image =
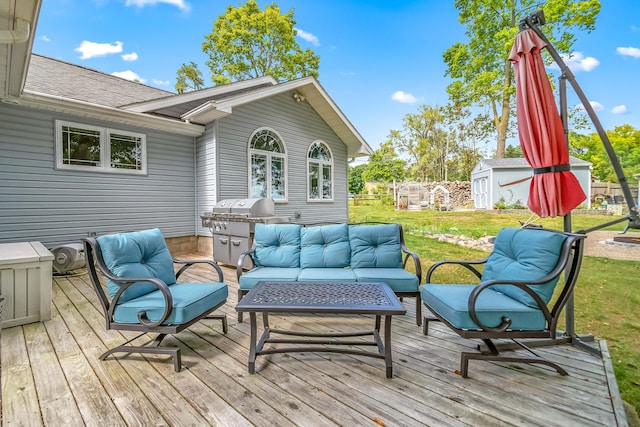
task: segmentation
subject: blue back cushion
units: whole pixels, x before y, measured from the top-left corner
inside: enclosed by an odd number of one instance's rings
[[[118,277],[131,278],[157,278],[162,280],[168,285],[176,283],[173,261],[160,230],[156,228],[142,231],[108,235],[101,236],[97,238],[105,263],[110,271]],[[125,302],[158,289],[154,284],[139,281],[127,289],[119,299],[118,303]],[[108,280],[108,291],[112,298],[120,288],[119,284]]]
[[[351,268],[402,268],[402,256],[400,244],[400,233],[399,224],[380,224],[376,225],[349,225],[349,236],[351,251]]]
[[[299,267],[300,263],[300,230],[301,226],[298,224],[262,224],[258,223],[255,227],[254,238],[255,245],[254,260],[256,266],[275,267]]]
[[[350,249],[348,229],[348,224],[336,224],[323,226],[301,227],[301,241],[300,264],[301,268],[339,268],[349,266],[350,258]]]
[[[500,231],[495,241],[494,250],[490,256],[482,275],[482,280],[500,280],[533,281],[541,279],[550,272],[557,265],[563,244],[566,238],[564,234],[546,230],[514,228],[508,228]],[[508,285],[497,285],[490,288],[531,307],[538,307],[533,298],[524,291],[514,286]],[[545,304],[549,302],[553,294],[558,278],[543,285],[532,286],[533,290],[541,297]]]

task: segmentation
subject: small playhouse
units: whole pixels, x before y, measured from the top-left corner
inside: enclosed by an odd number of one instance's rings
[[[521,204],[526,206],[528,198],[531,179],[533,172],[531,167],[524,158],[504,158],[500,159],[481,159],[471,173],[472,187],[472,196],[475,209],[492,209],[496,203],[502,202],[508,205]],[[585,194],[591,194],[591,163],[574,157],[570,157],[571,170],[578,180]],[[584,203],[586,207],[590,209],[591,201],[589,196]]]
[[[396,209],[417,210],[428,209],[451,210],[450,194],[449,190],[442,185],[437,185],[431,190],[424,184],[416,182],[405,182],[398,184],[394,184],[394,197]]]

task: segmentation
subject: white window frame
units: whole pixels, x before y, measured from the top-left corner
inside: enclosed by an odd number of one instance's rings
[[[272,184],[271,167],[273,158],[279,158],[283,160],[284,168],[283,174],[284,180],[284,197],[280,199],[273,199],[275,203],[284,203],[288,201],[288,152],[285,142],[279,133],[273,129],[268,127],[260,127],[253,132],[250,137],[248,143],[248,197],[253,197],[252,178],[252,159],[254,154],[262,155],[266,157],[266,176],[266,183],[265,181],[266,193],[265,198],[272,198]],[[271,133],[277,138],[282,150],[282,153],[277,153],[269,151],[254,149],[252,147],[253,140],[257,133],[262,131],[267,131]]]
[[[307,202],[333,202],[335,193],[334,176],[335,167],[333,154],[328,144],[321,140],[314,140],[309,146],[307,153],[307,177],[306,181],[307,193]],[[310,184],[310,168],[312,164],[317,165],[319,170],[318,183],[318,198],[311,198],[311,192],[312,188]],[[331,198],[323,198],[323,172],[324,166],[330,166],[331,170]],[[318,144],[322,145],[327,152],[329,153],[331,160],[329,161],[311,158],[310,156],[312,148]]]
[[[56,169],[67,170],[73,170],[90,172],[124,174],[143,175],[147,175],[147,162],[146,135],[134,132],[67,121],[55,120],[55,127],[56,134],[55,143],[55,147]],[[100,144],[100,164],[95,166],[65,164],[63,156],[64,151],[63,146],[63,127],[71,127],[98,132]],[[140,140],[141,154],[141,165],[140,169],[128,169],[111,167],[111,136],[114,134],[132,137]]]

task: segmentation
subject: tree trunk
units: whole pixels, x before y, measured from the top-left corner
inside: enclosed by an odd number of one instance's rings
[[[510,100],[511,96],[509,88],[510,88],[512,84],[511,74],[512,76],[511,65],[509,61],[505,61],[504,80],[502,101],[500,117],[497,124],[497,141],[496,158],[504,158],[506,145],[506,136],[510,114]]]

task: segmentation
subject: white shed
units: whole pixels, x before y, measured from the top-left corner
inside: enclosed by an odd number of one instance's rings
[[[471,173],[472,187],[472,196],[475,209],[491,209],[501,198],[507,206],[519,203],[523,205],[527,204],[531,179],[533,172],[531,167],[524,158],[505,158],[501,159],[481,159]],[[571,170],[578,180],[587,197],[585,203],[589,209],[591,203],[590,197],[591,189],[591,163],[574,157],[570,157]]]

